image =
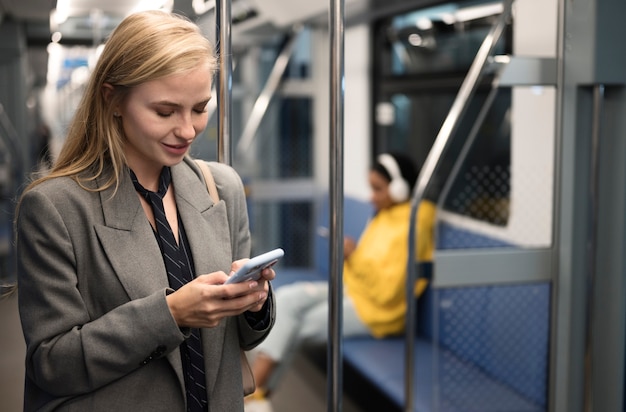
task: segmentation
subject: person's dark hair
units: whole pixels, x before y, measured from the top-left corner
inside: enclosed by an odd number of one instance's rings
[[[414,163],[410,157],[400,153],[384,153],[377,156],[376,161],[372,168],[375,171],[385,178],[389,183],[389,194],[393,202],[404,202],[410,199],[415,184],[418,176],[418,171]]]

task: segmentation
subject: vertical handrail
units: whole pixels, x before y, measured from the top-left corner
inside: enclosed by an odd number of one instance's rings
[[[584,412],[592,412],[594,403],[593,372],[593,340],[595,292],[596,288],[597,242],[599,199],[599,169],[600,143],[604,96],[605,90],[604,85],[595,85],[593,89],[593,109],[591,142],[589,187],[587,225],[587,257],[588,267],[585,281],[586,285],[585,336],[584,361],[584,381],[583,408]]]
[[[219,53],[219,81],[216,87],[218,95],[218,130],[217,143],[218,161],[230,165],[232,164],[231,136],[232,116],[232,67],[231,34],[231,2],[228,0],[220,0],[216,2],[215,12],[217,24],[216,31],[217,29],[216,38],[220,40],[218,45]]]
[[[328,411],[340,412],[342,410],[343,350],[342,328],[343,324],[342,312],[343,286],[342,281],[343,261],[343,182],[344,108],[344,0],[330,0],[330,105],[330,157],[330,198],[330,259],[331,257],[329,292],[329,321],[328,330],[329,334],[327,355],[329,376],[328,385]]]
[[[302,30],[302,26],[297,24],[294,28],[287,41],[276,60],[264,87],[255,102],[250,116],[248,120],[237,145],[237,154],[244,155],[251,145],[258,130],[259,126],[267,111],[269,104],[279,88],[288,63],[293,53],[298,38]]]
[[[450,144],[452,136],[456,131],[469,103],[475,92],[489,57],[502,34],[510,16],[513,0],[505,0],[503,11],[481,45],[471,66],[462,84],[450,110],[438,134],[419,174],[414,194],[411,203],[407,273],[406,301],[407,301],[405,349],[405,412],[413,412],[414,404],[414,391],[413,393],[415,362],[415,342],[417,311],[417,307],[414,297],[414,287],[417,280],[415,249],[417,243],[416,220],[418,208],[430,183],[443,154]]]

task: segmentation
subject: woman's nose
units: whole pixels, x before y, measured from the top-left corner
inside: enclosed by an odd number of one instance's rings
[[[195,127],[191,116],[186,115],[181,117],[177,126],[176,133],[178,137],[186,139],[191,139],[195,137],[196,133]]]

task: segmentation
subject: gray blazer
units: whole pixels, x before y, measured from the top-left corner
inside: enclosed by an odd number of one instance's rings
[[[177,326],[167,307],[165,297],[170,290],[160,250],[128,174],[124,173],[116,193],[113,188],[100,192],[83,190],[74,180],[67,178],[53,179],[37,186],[23,197],[17,223],[18,288],[20,314],[27,347],[25,395],[25,410],[98,411],[186,411],[179,345],[189,334]],[[188,237],[197,275],[220,270],[229,273],[231,261],[250,256],[250,239],[246,201],[241,180],[233,168],[217,163],[210,164],[220,195],[220,202],[214,205],[209,196],[200,171],[190,158],[171,168],[178,209]],[[275,316],[273,297],[270,301],[271,323],[262,331],[252,329],[242,315],[222,321],[218,327],[202,330],[209,410],[215,412],[243,410],[239,348],[251,349],[263,340],[271,328]],[[94,188],[103,182],[96,180],[89,184]]]

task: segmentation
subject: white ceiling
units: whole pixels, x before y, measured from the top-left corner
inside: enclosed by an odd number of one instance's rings
[[[50,41],[50,36],[51,12],[56,8],[66,10],[65,30],[61,25],[60,30],[66,38],[60,42],[83,44],[94,40],[88,30],[93,23],[94,10],[98,10],[99,16],[103,16],[107,26],[114,25],[130,12],[139,8],[152,8],[168,2],[171,8],[192,18],[197,17],[192,4],[197,3],[212,8],[217,0],[57,0],[5,0],[0,0],[0,23],[3,19],[12,19],[27,23],[31,38],[27,39],[32,43],[46,43]],[[317,18],[325,24],[328,20],[329,0],[231,0],[233,21],[242,10],[254,11],[254,15],[244,22],[238,21],[237,27],[233,26],[233,33],[246,31],[251,28],[249,35],[256,37],[255,28],[270,25],[276,28],[283,29],[293,24]],[[373,0],[345,0],[346,19],[350,15],[361,14],[371,6]],[[407,3],[425,0],[383,0],[387,2],[395,2]]]
[[[108,0],[104,1],[92,0],[65,0],[71,16],[72,15],[89,15],[91,10],[98,9],[102,11],[105,14],[117,16],[123,16],[127,14],[141,3],[147,4],[148,3],[159,3],[159,1],[151,1],[153,2],[138,0]]]
[[[17,22],[24,30],[30,68],[36,85],[45,84],[48,80],[48,46],[52,40],[52,31],[59,31],[62,35],[61,43],[67,45],[84,45],[93,46],[94,42],[103,40],[121,19],[140,4],[142,0],[58,0],[59,8],[65,7],[67,11],[66,18],[63,23],[56,27],[51,27],[51,12],[57,8],[57,0],[0,0],[0,25],[10,21]],[[95,35],[94,21],[96,16],[93,11],[97,9],[102,20],[98,26],[105,29],[98,31],[99,39]],[[156,0],[143,0],[150,7],[160,2]],[[176,0],[184,3],[192,0]]]
[[[60,0],[59,5],[66,4],[70,16],[90,15],[91,10],[98,9],[104,13],[116,16],[124,16],[135,7],[141,3],[148,4],[153,3],[158,3],[158,1],[127,0]],[[7,16],[11,16],[17,20],[32,21],[49,21],[50,13],[57,5],[57,0],[0,0],[0,8]]]
[[[0,0],[0,24],[7,20],[13,20],[25,26],[26,42],[30,54],[44,53],[51,40],[51,33],[58,31],[63,35],[59,43],[67,45],[93,46],[95,42],[102,41],[124,16],[139,8],[152,8],[168,1],[173,10],[186,15],[193,19],[199,17],[194,11],[193,3],[198,3],[209,10],[213,9],[217,0]],[[291,25],[308,21],[318,25],[328,24],[329,0],[231,0],[233,22],[232,35],[233,48],[246,48],[261,41],[274,38]],[[401,4],[405,7],[412,3],[421,3],[428,0],[345,0],[346,24],[351,17],[356,23],[363,20],[363,16],[378,13],[387,6]],[[64,5],[67,12],[59,26],[55,27],[50,13],[58,7],[60,11]],[[214,27],[213,12],[209,11],[198,20],[200,26]],[[45,69],[36,68],[39,72],[37,77],[44,75]]]
[[[191,10],[191,0],[57,0],[0,0],[0,23],[5,19],[11,19],[19,22],[26,26],[27,40],[30,45],[43,45],[50,42],[51,31],[59,30],[63,35],[62,43],[71,44],[84,44],[93,41],[92,30],[95,13],[102,18],[106,27],[117,24],[124,16],[139,8],[153,8],[168,1],[172,6],[179,4],[178,10],[186,14]],[[56,19],[51,17],[51,11],[58,9],[57,17],[62,15],[60,27],[54,26]]]

